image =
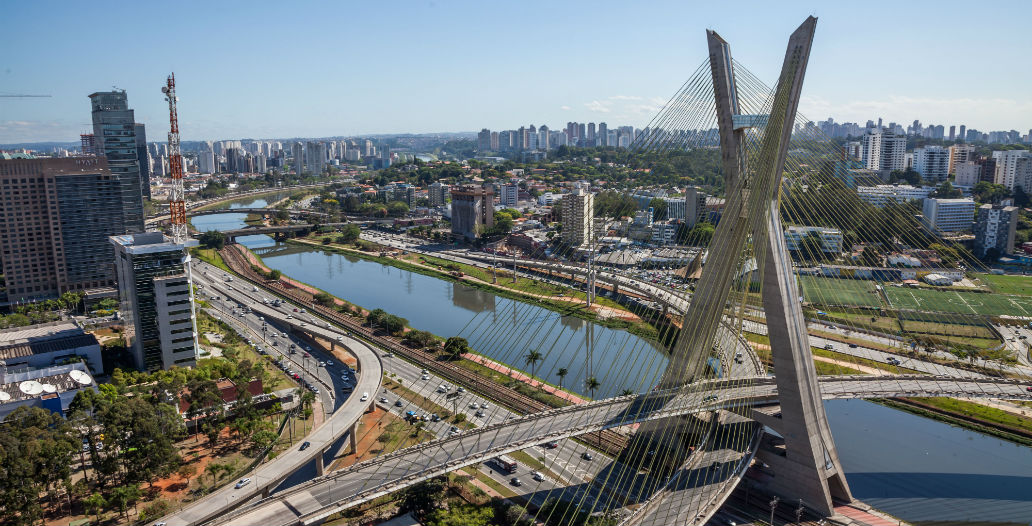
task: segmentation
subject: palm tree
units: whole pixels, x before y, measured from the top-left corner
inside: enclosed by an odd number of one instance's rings
[[[633,390],[629,389],[624,389],[621,393],[622,396],[626,396],[634,394]]]
[[[563,382],[565,376],[567,376],[569,372],[567,368],[559,368],[556,374],[559,378],[559,389],[562,390],[562,386]]]
[[[543,358],[543,355],[539,351],[535,350],[531,350],[525,357],[526,364],[530,365],[532,369],[532,374],[530,375],[534,378],[536,369],[536,363],[540,362]]]

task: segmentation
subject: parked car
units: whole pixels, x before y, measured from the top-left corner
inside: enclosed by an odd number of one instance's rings
[[[593,457],[591,453],[589,452],[584,452],[583,454],[582,452],[581,458],[589,461],[593,459]]]

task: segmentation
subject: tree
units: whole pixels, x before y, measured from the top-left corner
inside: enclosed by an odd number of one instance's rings
[[[562,387],[564,378],[568,375],[569,372],[567,368],[559,368],[556,374],[559,378],[559,388],[561,391]]]
[[[409,207],[406,203],[399,201],[394,201],[389,203],[388,203],[386,208],[387,214],[393,217],[399,217],[403,216],[409,212]]]
[[[211,249],[220,250],[225,247],[226,239],[224,233],[216,230],[208,230],[200,235],[199,240],[200,244],[205,247]]]
[[[401,510],[414,513],[417,518],[424,519],[433,511],[438,508],[445,494],[447,478],[443,477],[435,477],[412,486],[404,491],[401,501]]]
[[[142,495],[142,493],[138,484],[129,484],[115,487],[111,494],[111,503],[115,505],[123,516],[128,520],[128,509],[129,505],[133,505],[134,509],[136,503]]]
[[[337,242],[342,244],[351,243],[360,238],[361,230],[357,225],[349,224],[342,227],[340,236],[338,236]]]
[[[957,198],[962,197],[963,194],[961,190],[954,188],[952,184],[948,181],[944,181],[928,196],[934,198]]]
[[[492,519],[495,519],[495,512],[490,507],[467,504],[449,506],[447,509],[437,509],[432,511],[427,518],[425,523],[429,526],[487,526],[493,523]]]
[[[197,473],[197,469],[196,465],[187,463],[180,466],[176,473],[186,481],[186,485],[189,486],[190,479]]]
[[[464,338],[460,337],[451,337],[446,340],[443,352],[452,360],[456,360],[469,351],[468,341]]]
[[[100,524],[100,514],[104,507],[107,506],[107,502],[103,495],[99,492],[95,492],[82,501],[87,513],[91,513],[96,517],[96,521]]]
[[[535,350],[529,351],[525,357],[525,363],[531,366],[531,376],[534,377],[536,372],[536,364],[543,359],[543,355],[539,351]]]

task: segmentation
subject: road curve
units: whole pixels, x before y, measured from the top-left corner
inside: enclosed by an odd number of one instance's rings
[[[287,314],[261,304],[256,304],[251,307],[254,312],[285,326],[290,326],[293,331],[304,332],[344,346],[358,361],[357,383],[351,396],[320,426],[312,431],[306,439],[312,445],[303,452],[297,447],[293,447],[273,460],[262,465],[248,475],[252,483],[238,489],[232,484],[222,488],[181,510],[160,519],[156,523],[164,522],[169,526],[189,526],[209,521],[262,494],[264,490],[272,490],[292,473],[312,461],[343,436],[361,417],[373,402],[372,398],[364,402],[359,399],[363,392],[374,394],[380,389],[383,373],[382,364],[378,354],[367,343],[349,337],[340,332],[315,326],[311,324],[301,327],[299,320],[286,318]]]

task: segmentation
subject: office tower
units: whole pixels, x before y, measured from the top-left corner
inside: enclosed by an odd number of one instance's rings
[[[904,170],[906,160],[906,137],[891,132],[868,128],[867,132],[864,136],[862,158],[866,168],[874,170]]]
[[[963,144],[956,144],[949,147],[949,162],[948,171],[951,175],[956,173],[955,168],[957,164],[967,162],[973,162],[975,159],[976,150],[974,146]]]
[[[543,125],[538,128],[537,138],[537,142],[538,148],[542,150],[547,151],[552,148],[550,140],[550,129],[545,125]]]
[[[150,179],[150,164],[148,160],[145,125],[140,123],[135,123],[135,134],[137,157],[140,168],[141,194],[149,199],[151,198]]]
[[[489,146],[490,151],[495,151],[495,152],[499,151],[500,141],[498,132],[491,132]]]
[[[942,199],[937,198],[924,198],[923,203],[922,223],[930,230],[938,234],[947,233],[970,232],[972,228],[975,206],[973,199],[969,198]]]
[[[509,130],[499,132],[499,152],[508,152],[514,150],[514,146],[515,136],[516,132]]]
[[[485,128],[478,133],[477,142],[478,151],[482,152],[491,151],[491,131]]]
[[[97,150],[107,158],[109,170],[120,180],[122,187],[122,201],[121,208],[123,216],[122,225],[127,233],[144,232],[143,197],[140,165],[137,154],[136,125],[133,110],[128,108],[126,93],[122,91],[99,92],[89,95],[91,102],[93,127]]]
[[[296,140],[291,147],[291,151],[294,162],[295,173],[299,176],[304,172],[304,144]]]
[[[431,207],[444,206],[447,202],[447,198],[449,190],[449,186],[438,182],[430,184],[428,191],[428,199]]]
[[[994,182],[1005,186],[1012,191],[1019,186],[1027,190],[1032,190],[1032,186],[1029,185],[1028,174],[1030,159],[1032,153],[1027,150],[1008,150],[1004,151],[992,151],[992,157],[996,162]]]
[[[578,123],[578,146],[584,146],[586,141],[586,123]]]
[[[500,186],[500,191],[499,195],[500,201],[500,205],[504,208],[516,208],[518,205],[518,199],[519,187],[515,184],[506,184]]]
[[[686,195],[685,221],[689,227],[692,227],[700,221],[706,215],[706,206],[707,194],[697,187],[688,187],[686,190]]]
[[[214,153],[210,151],[202,151],[198,153],[197,161],[198,163],[198,172],[202,174],[212,174],[216,173]]]
[[[494,193],[492,188],[467,185],[451,189],[451,211],[452,235],[461,236],[469,240],[478,238],[486,228],[493,226],[494,205],[493,207]]]
[[[948,140],[953,141],[955,140],[956,134],[956,126],[952,124],[949,128],[949,133]]]
[[[139,234],[111,236],[110,241],[115,247],[115,266],[118,279],[121,310],[124,316],[127,346],[137,368],[149,372],[176,366],[187,367],[195,365],[197,344],[189,270],[183,244],[177,244],[158,231]]]
[[[363,157],[373,157],[375,154],[375,150],[370,140],[364,140]]]
[[[0,258],[6,283],[7,302],[13,303],[54,298],[65,292],[114,286],[113,259],[107,240],[108,236],[124,233],[122,206],[123,189],[121,180],[110,172],[106,157],[82,157],[78,158],[44,158],[0,160]]]
[[[263,154],[258,154],[253,159],[253,171],[257,173],[263,174],[267,172],[267,157]]]
[[[998,255],[1007,254],[1011,252],[1014,242],[1019,212],[1018,207],[985,204],[978,208],[975,224],[975,233],[974,252],[977,257],[985,257],[991,251],[995,250]]]
[[[964,125],[960,125],[957,139],[962,142],[966,141],[965,140],[966,134],[966,126]]]
[[[586,145],[590,147],[595,145],[596,131],[596,125],[593,121],[592,123],[588,123],[586,137],[586,141],[587,141]]]
[[[608,127],[606,122],[601,122],[598,126],[597,134],[599,138],[599,146],[609,146],[608,139]]]
[[[914,170],[921,174],[923,179],[931,181],[943,181],[948,179],[948,169],[950,158],[950,150],[939,146],[924,146],[926,147],[914,149]]]
[[[381,163],[382,168],[389,168],[392,162],[390,146],[383,145],[379,152]]]
[[[306,143],[305,154],[305,164],[307,171],[316,176],[322,174],[326,164],[326,146],[322,142],[310,141]]]
[[[594,213],[593,206],[593,195],[585,187],[578,185],[573,192],[563,195],[562,202],[562,240],[567,244],[573,247],[580,247],[594,243],[593,234]]]

